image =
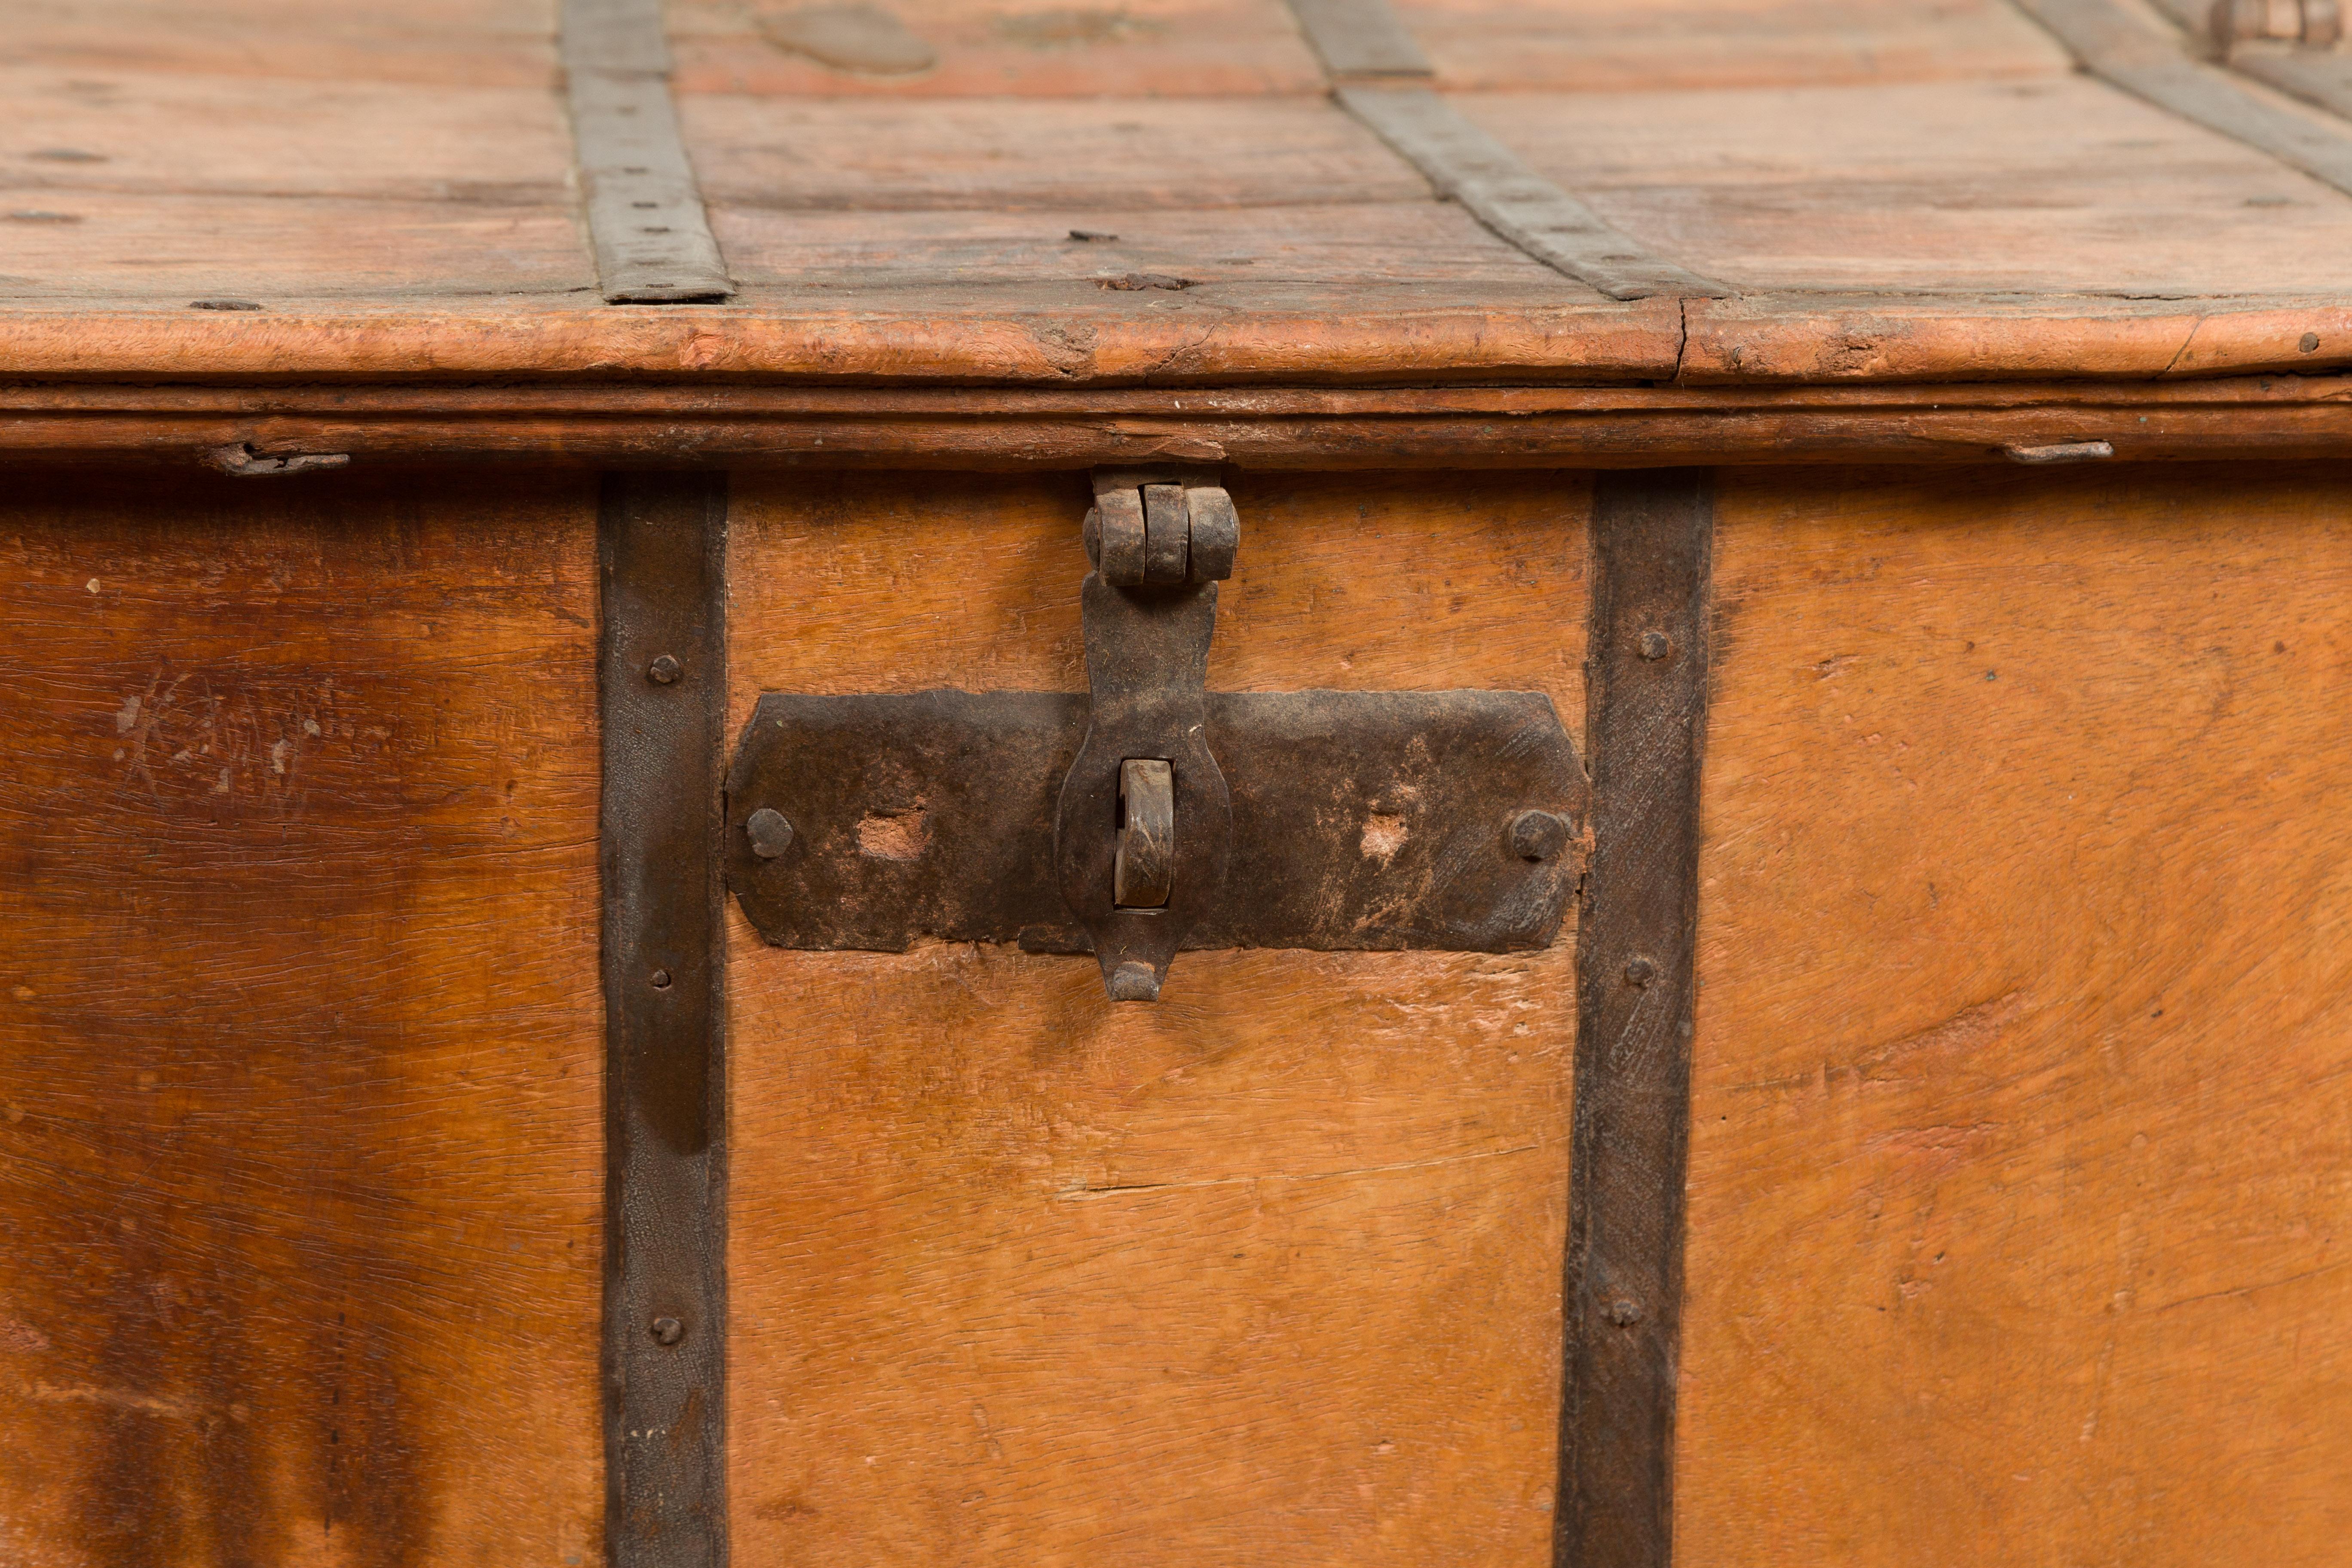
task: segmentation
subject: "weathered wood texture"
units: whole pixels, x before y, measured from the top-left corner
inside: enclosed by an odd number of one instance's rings
[[[2140,293],[2325,295],[2342,287],[2333,256],[2352,241],[2352,199],[2262,153],[2081,76],[2019,79],[1640,93],[1455,95],[1460,110],[1611,222],[1685,266],[1748,290],[2027,293],[2045,316],[2093,310],[2087,300]]]
[[[1861,452],[1910,463],[1977,464],[2012,447],[2105,440],[2122,459],[2321,457],[2352,444],[2352,384],[2340,376],[2264,376],[2168,382],[1751,387],[1425,385],[1412,388],[1271,387],[1023,389],[570,386],[240,388],[75,384],[0,388],[0,447],[88,462],[142,456],[188,463],[239,443],[263,454],[341,453],[366,466],[424,456],[722,462],[742,467],[999,469],[1172,459],[1299,470],[1557,467],[1622,468],[1738,460],[1787,464],[1852,462]]]
[[[2352,1342],[2347,1222],[2352,1206],[2352,836],[2340,807],[2351,784],[2351,518],[2332,469],[1987,471],[1964,483],[1851,471],[1833,485],[1727,475],[1719,490],[1716,670],[1707,758],[1676,1528],[1680,1561],[1759,1565],[2079,1564],[2334,1563],[2352,1526]]]
[[[880,96],[897,98],[1210,98],[1320,93],[1325,84],[1320,64],[1283,0],[1129,0],[1113,8],[1004,4],[995,0],[939,0],[886,7],[897,27],[877,32],[817,31],[793,24],[821,7],[793,5],[752,8],[723,0],[672,0],[669,20],[681,89],[792,99]]]
[[[1393,0],[1402,19],[1434,63],[1440,81],[1464,90],[1612,92],[1654,89],[1875,83],[2044,75],[2064,68],[2063,53],[2004,0],[1662,0],[1637,5],[1585,0]]]
[[[740,291],[730,306],[655,313],[600,309],[575,202],[550,6],[209,6],[99,0],[22,17],[0,85],[18,138],[6,152],[0,350],[20,375],[425,376],[619,374],[974,380],[1027,384],[1408,381],[1443,375],[1730,382],[2196,375],[2352,363],[2332,258],[2352,239],[2352,201],[2263,154],[2074,73],[2054,40],[1992,0],[1825,0],[1801,7],[1703,0],[1645,7],[1428,0],[1403,13],[1437,63],[1440,100],[1633,244],[1585,247],[1591,277],[1646,255],[1661,281],[1694,273],[1743,294],[1615,303],[1496,239],[1323,95],[1327,79],[1281,0],[1152,0],[1108,13],[953,0],[900,19],[929,64],[901,71],[857,65],[854,7],[682,4],[669,10],[688,150]],[[189,310],[197,299],[251,300],[254,314]],[[2311,110],[2306,130],[2341,141],[2343,128]]]
[[[26,1568],[229,1568],[247,1563],[589,1564],[602,1550],[596,1366],[600,1188],[592,546],[588,489],[569,481],[435,492],[328,478],[293,485],[195,478],[165,495],[16,476],[5,501],[0,602],[20,654],[0,697],[6,959],[0,1047],[0,1557]]]
[[[197,298],[233,298],[277,305],[290,298],[416,301],[420,297],[565,297],[595,282],[568,189],[572,152],[560,103],[545,88],[349,81],[263,80],[229,73],[111,68],[91,73],[13,64],[0,71],[0,96],[13,116],[0,217],[6,251],[0,307],[112,304],[180,309]]]
[[[1091,961],[940,944],[894,956],[768,951],[739,918],[732,944],[731,1479],[737,1561],[1301,1564],[1543,1562],[1550,1531],[1574,1001],[1572,938],[1538,955],[1190,953],[1159,1005],[1108,1005]],[[1210,662],[1212,689],[1504,687],[1546,690],[1580,729],[1587,485],[1572,476],[1235,479],[1243,542]],[[1085,478],[1017,481],[808,476],[739,487],[733,521],[733,668],[739,721],[758,689],[1083,689],[1077,595]]]

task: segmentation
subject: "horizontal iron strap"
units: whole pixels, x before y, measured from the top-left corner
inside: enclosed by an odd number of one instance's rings
[[[1231,792],[1232,854],[1223,894],[1181,946],[1508,951],[1543,947],[1557,934],[1580,861],[1571,830],[1584,814],[1584,774],[1549,700],[1538,693],[1477,692],[1208,694],[1208,741]],[[903,950],[918,939],[1019,942],[1035,952],[1090,952],[1055,881],[1055,823],[1059,790],[1087,728],[1089,700],[1080,694],[932,692],[880,697],[763,696],[729,777],[729,879],[749,918],[772,944],[807,949]],[[1513,837],[1514,821],[1529,811],[1556,815],[1571,826],[1553,838]],[[1186,833],[1185,778],[1174,778],[1174,833]]]

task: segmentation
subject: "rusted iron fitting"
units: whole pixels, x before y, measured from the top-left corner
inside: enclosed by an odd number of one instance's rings
[[[1220,581],[1233,575],[1239,526],[1233,502],[1213,470],[1097,470],[1083,533],[1093,571],[1081,588],[1090,696],[1088,732],[1062,785],[1056,816],[1056,875],[1068,911],[1091,939],[1109,997],[1124,1001],[1156,1000],[1181,942],[1213,910],[1226,875],[1231,828],[1229,787],[1207,743],[1203,689]]]
[[[1097,470],[1095,503],[1085,518],[1084,538],[1087,557],[1106,584],[1119,588],[1202,584],[1230,579],[1238,546],[1239,520],[1229,492],[1215,481],[1214,471]]]
[[[2342,16],[2339,0],[2216,0],[2208,16],[2209,37],[2213,48],[2224,58],[2240,43],[2260,39],[2291,41],[2314,49],[2334,47],[2342,37]]]

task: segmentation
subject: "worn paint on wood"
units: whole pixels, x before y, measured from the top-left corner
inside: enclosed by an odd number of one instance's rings
[[[887,955],[769,951],[739,921],[732,963],[731,1406],[735,1554],[824,1563],[922,1558],[1258,1564],[1542,1561],[1550,1532],[1573,1001],[1572,936],[1540,955],[1192,953],[1162,1004],[1108,1004],[1093,962],[955,944]],[[1581,721],[1586,482],[1572,476],[1234,479],[1243,541],[1211,657],[1211,689],[1511,687],[1549,690],[1573,731]],[[798,475],[739,485],[734,519],[732,648],[738,721],[759,689],[1084,689],[1077,605],[1086,476],[1038,480]]]
[[[2352,1212],[2352,834],[2340,805],[2352,785],[2352,734],[2340,721],[2352,683],[2352,515],[2333,469],[2090,468],[1917,481],[1884,472],[1725,478],[1719,494],[1716,675],[1707,756],[1676,1530],[1683,1562],[1905,1568],[1965,1552],[1973,1563],[2332,1563],[2352,1527],[2348,1216]]]
[[[86,479],[54,485],[17,475],[5,501],[0,598],[19,656],[0,696],[7,874],[0,877],[0,1556],[28,1568],[231,1568],[247,1563],[590,1564],[602,1551],[596,1363],[600,1200],[592,494],[574,480],[446,489],[191,477],[163,496]]]

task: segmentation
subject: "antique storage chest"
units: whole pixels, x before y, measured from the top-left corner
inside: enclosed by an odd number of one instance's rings
[[[2342,1563],[2352,1552],[2352,72],[2333,0],[13,0],[0,232],[0,598],[12,636],[0,796],[0,1563],[9,1568],[1188,1564],[1559,1568]]]

